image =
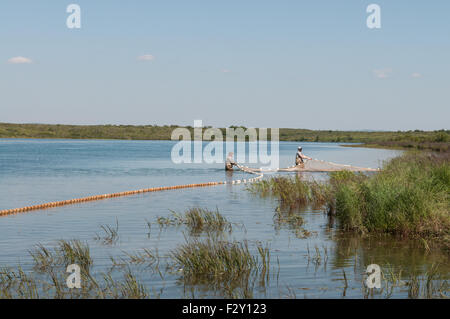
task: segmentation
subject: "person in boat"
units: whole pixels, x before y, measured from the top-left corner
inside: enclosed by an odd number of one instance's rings
[[[225,166],[225,170],[230,171],[232,171],[234,165],[235,167],[236,163],[234,160],[234,153],[232,152],[230,152],[227,157],[226,160]]]
[[[298,147],[298,150],[296,154],[296,158],[295,162],[296,166],[301,166],[299,167],[304,168],[304,161],[305,159],[312,160],[312,158],[307,156],[302,153],[302,146]]]

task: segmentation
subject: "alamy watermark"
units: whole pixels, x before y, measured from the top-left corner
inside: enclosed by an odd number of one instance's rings
[[[366,272],[368,276],[366,279],[365,283],[368,289],[376,288],[379,289],[381,288],[381,269],[379,265],[376,264],[372,264],[367,267]]]
[[[69,4],[66,9],[66,12],[71,14],[66,18],[66,24],[67,28],[72,29],[81,29],[81,9],[80,5],[76,4]],[[380,5],[376,4],[371,4],[367,6],[366,11],[369,15],[366,20],[366,24],[369,29],[381,29],[381,9]]]
[[[264,166],[260,168],[274,169],[279,167],[279,128],[270,128],[270,136],[268,128],[249,128],[235,127],[225,128],[225,135],[222,130],[217,128],[203,128],[202,120],[194,120],[193,137],[189,128],[177,128],[172,131],[171,139],[178,142],[172,147],[171,156],[172,162],[177,164],[184,163],[224,163],[225,154],[235,153],[237,163],[258,163]],[[210,141],[205,146],[203,141]],[[248,145],[248,153],[245,151]],[[270,152],[268,147],[270,144]]]
[[[80,289],[81,287],[81,270],[79,265],[75,264],[67,265],[66,272],[71,274],[66,278],[66,284],[69,289],[77,288]]]
[[[66,12],[71,14],[66,18],[66,24],[67,28],[72,29],[80,29],[81,27],[81,9],[79,5],[77,4],[71,4],[67,6],[66,11]]]
[[[367,17],[366,24],[369,29],[380,29],[381,27],[381,7],[377,4],[371,4],[367,7],[366,12],[371,14]]]

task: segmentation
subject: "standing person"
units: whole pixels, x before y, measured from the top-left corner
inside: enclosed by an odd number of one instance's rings
[[[312,158],[307,156],[302,153],[302,146],[298,147],[298,150],[296,154],[296,158],[295,162],[296,166],[301,166],[299,167],[304,168],[304,161],[305,159],[312,160]]]
[[[225,166],[225,170],[230,171],[234,170],[233,169],[233,165],[234,167],[236,164],[234,160],[234,153],[232,152],[230,152],[227,157],[226,160]]]

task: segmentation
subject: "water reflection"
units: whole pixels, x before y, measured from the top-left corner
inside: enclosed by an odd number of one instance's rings
[[[368,265],[373,264],[377,264],[383,267],[391,267],[398,271],[402,271],[405,276],[409,276],[413,274],[423,275],[431,266],[435,265],[440,272],[448,277],[450,270],[450,256],[439,248],[428,250],[421,240],[407,239],[391,235],[373,235],[369,236],[357,235],[346,232],[336,231],[333,237],[335,244],[334,252],[331,263],[335,269],[343,268],[353,266],[357,267],[359,271],[364,272]]]

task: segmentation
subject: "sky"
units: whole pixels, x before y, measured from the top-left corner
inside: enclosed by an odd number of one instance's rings
[[[450,0],[398,0],[313,0],[273,1],[257,0],[198,1],[40,0],[1,0],[0,5],[0,122],[64,124],[193,125],[194,120],[202,120],[204,125],[220,127],[239,125],[250,127],[282,127],[335,130],[426,130],[449,129],[450,103]],[[71,2],[81,7],[81,29],[69,29],[66,24],[67,16],[66,8]],[[377,3],[381,9],[381,29],[367,28],[367,5]]]

